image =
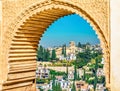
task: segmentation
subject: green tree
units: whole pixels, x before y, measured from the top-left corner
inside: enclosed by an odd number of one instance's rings
[[[62,47],[62,55],[64,55],[64,44]]]
[[[50,52],[47,48],[45,55],[46,53],[46,61],[50,61]]]
[[[38,47],[37,54],[37,59],[38,61],[43,60],[43,50],[44,50],[42,46],[41,45]]]
[[[58,83],[57,86],[57,91],[62,91],[62,89],[60,83]]]
[[[91,56],[91,52],[88,47],[85,51],[86,52],[81,52],[83,53],[79,52],[76,56],[77,67],[81,68],[86,65],[87,65],[88,61],[89,63],[92,57]]]
[[[56,52],[53,48],[52,53],[51,59],[53,60],[56,60]]]
[[[64,46],[64,57],[66,57],[66,43]]]
[[[56,79],[54,74],[53,76],[52,74],[52,82],[53,80],[52,85],[52,90],[55,91],[56,91],[56,87],[55,80]]]
[[[43,52],[43,61],[46,61],[46,49],[44,47]]]
[[[90,84],[94,84],[94,79],[88,79],[87,83]]]
[[[49,89],[48,91],[53,91]],[[41,90],[40,89],[40,91],[41,91]]]
[[[77,75],[77,80],[80,80],[79,71]]]
[[[67,61],[66,70],[66,74],[68,80],[68,63]]]
[[[77,58],[76,60],[76,64],[77,68],[81,68],[87,64],[87,63],[84,59],[80,58]],[[74,64],[75,64],[75,63],[74,62]]]
[[[53,84],[52,89],[52,91],[62,91],[62,89],[59,82],[55,82],[57,83]]]
[[[65,43],[62,47],[62,56],[63,54],[65,58],[66,56],[66,45]]]
[[[74,81],[77,80],[77,70],[76,61],[75,59],[74,70]]]
[[[40,89],[39,87],[40,91],[44,91],[41,87]]]
[[[91,45],[88,41],[86,44],[87,45]]]
[[[99,77],[98,78],[98,83],[105,83],[105,76],[101,76]]]
[[[84,68],[83,71],[84,69],[83,79],[85,82],[86,77],[86,73]]]
[[[98,62],[99,58],[95,57],[97,58],[94,60],[96,60],[95,67],[94,76],[95,74],[94,86],[94,91],[96,91],[96,86],[98,81],[97,72],[98,66]]]
[[[78,47],[81,48],[82,46],[82,45],[79,41],[78,43]]]
[[[71,91],[76,91],[75,82],[73,82],[73,85]]]

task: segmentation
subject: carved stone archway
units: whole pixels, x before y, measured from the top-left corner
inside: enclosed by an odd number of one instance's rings
[[[83,17],[86,21],[90,23],[90,24],[96,32],[97,35],[100,40],[101,46],[103,50],[105,62],[106,82],[106,86],[109,87],[110,81],[110,57],[109,59],[110,53],[109,26],[109,2],[106,0],[89,0],[91,1],[85,0],[43,0],[39,1],[33,0],[34,1],[28,0],[28,2],[32,2],[34,4],[30,4],[27,8],[23,8],[23,9],[20,15],[16,13],[16,17],[11,17],[14,19],[7,25],[6,23],[6,28],[3,39],[2,47],[3,47],[2,51],[4,56],[2,56],[3,63],[2,68],[5,66],[1,73],[2,75],[2,79],[1,83],[2,83],[1,87],[3,91],[5,90],[10,91],[34,91],[35,89],[35,80],[36,60],[36,52],[38,43],[41,37],[44,32],[49,26],[53,22],[61,17],[76,13],[77,14]],[[19,5],[17,1],[15,2]],[[23,3],[28,3],[26,2],[25,2]],[[18,11],[15,12],[18,13]]]

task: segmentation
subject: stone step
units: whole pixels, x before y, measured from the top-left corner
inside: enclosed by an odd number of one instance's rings
[[[13,39],[13,42],[38,42],[40,40],[38,39],[39,40],[35,39],[37,40],[31,39]]]
[[[25,80],[25,81],[22,81],[22,82],[16,82],[16,83],[12,82],[11,83],[8,81],[6,83],[5,82],[3,87],[3,91],[10,91],[10,90],[15,89],[14,91],[16,91],[16,89],[18,88],[18,90],[20,90],[19,88],[25,87],[26,88],[26,86],[29,86],[33,84],[33,81],[32,81],[33,79],[30,80],[28,81]],[[12,84],[11,83],[12,83]],[[14,84],[13,83],[14,83]]]
[[[10,68],[9,73],[9,74],[22,72],[28,72],[28,70],[34,71],[33,70],[35,71],[37,66],[36,64],[32,64],[30,65],[31,64],[25,66],[24,64],[24,66],[20,65],[12,65],[11,67],[11,64],[9,70]]]
[[[9,57],[16,57],[19,56],[17,57],[22,56],[37,56],[37,53],[22,53],[20,54],[9,54]]]
[[[27,24],[21,25],[21,29],[20,29],[21,31],[23,27],[35,27],[44,29],[49,25],[44,26],[46,25],[37,24],[25,23]],[[22,30],[25,31],[27,30]],[[32,31],[31,29],[30,31]]]
[[[23,34],[25,35],[28,34],[37,35],[35,34],[39,35],[44,34],[40,31],[35,30],[31,31],[27,30],[25,31],[18,31],[15,33],[20,35]],[[31,27],[27,27],[25,28],[30,28],[31,30]]]
[[[14,58],[23,57],[27,57],[32,56],[30,57],[37,56],[37,54],[21,54],[23,55],[18,54],[14,55],[15,54],[11,55],[13,54],[9,55],[8,59],[9,58]]]
[[[28,72],[24,72],[14,73],[9,73],[8,76],[8,80],[12,80],[25,78],[32,76],[30,77],[35,77],[36,75],[35,71],[26,71]]]
[[[25,21],[29,21],[27,22],[31,21],[35,21],[44,22],[50,23],[59,17],[52,18],[50,17],[38,16],[39,15],[32,17],[31,17]]]
[[[11,45],[12,43],[13,45],[16,44],[24,44],[24,45],[28,44],[32,45],[30,44],[34,45],[32,44],[37,44],[38,46],[39,41],[31,41],[33,42],[29,41],[31,42],[27,41],[28,42],[24,41],[20,42],[15,41],[17,42],[12,41]]]
[[[30,20],[32,21],[28,20],[22,23],[25,25],[26,24],[32,24],[33,26],[37,24],[37,25],[44,26],[49,26],[53,21],[44,22],[46,21],[42,22],[43,21],[36,21]],[[37,16],[36,18],[38,18]]]
[[[47,14],[45,12],[43,13],[37,13],[37,16],[39,17],[35,18],[36,14],[30,17],[30,19],[34,19],[38,20],[42,18],[40,17],[47,19],[48,18],[52,19],[56,19],[62,16],[63,16],[63,14],[59,14],[53,15],[53,13],[49,14],[51,13]]]
[[[39,38],[41,37],[43,33],[37,32],[22,32],[18,31],[20,32],[16,32],[16,35],[18,35],[13,38],[29,38],[27,39],[32,38],[34,38],[34,36],[36,36],[35,39],[36,37]],[[33,37],[31,37],[31,36],[32,36]]]
[[[9,60],[19,60],[19,61],[27,59],[36,59],[36,56],[26,56],[28,57],[22,56],[24,57],[15,57],[13,58],[9,57]]]
[[[17,50],[10,50],[9,53],[12,54],[19,54],[23,53],[21,54],[32,53],[37,53],[37,50],[36,52],[37,48],[36,50],[29,50],[31,49],[27,50],[28,49],[24,50],[25,49],[22,50],[18,49],[20,50],[15,49]]]
[[[36,63],[31,63],[33,64],[27,63],[29,64],[16,64],[18,65],[13,64],[15,65],[11,64],[8,66],[11,68],[15,68],[18,67],[16,68],[22,67],[35,66],[36,66]]]
[[[18,38],[14,37],[13,40],[39,40],[41,38],[39,37],[35,37],[37,38],[31,37],[33,38],[28,37],[30,38],[22,37]]]
[[[13,67],[10,67],[9,73],[12,71],[16,71],[17,72],[19,70],[24,70],[25,71],[27,69],[36,69],[36,64],[31,66],[26,66],[22,67],[24,66],[20,67],[15,67],[17,68]]]
[[[36,60],[32,60],[30,61],[20,61],[10,62],[9,65],[13,65],[26,64],[36,64],[37,63]]]
[[[24,82],[23,83],[25,82],[26,84],[26,81],[31,81],[35,79],[35,76],[30,77],[29,75],[27,78],[18,79],[14,80],[9,80],[3,83],[5,84],[2,85],[7,86],[18,83],[22,82],[20,83]],[[24,86],[24,85],[23,84],[23,86]]]
[[[27,35],[23,35],[17,34],[19,35],[15,35],[14,38],[40,38],[42,35],[31,36]]]
[[[11,49],[30,49],[28,48],[32,49],[33,47],[33,49],[39,47],[37,45],[31,46],[28,45],[20,46],[19,45],[17,46],[12,45],[10,48]]]
[[[29,48],[25,49],[12,49],[8,52],[24,52],[24,51],[28,52],[31,51],[29,52],[33,51],[36,52],[37,51],[37,47],[36,49],[34,48]]]
[[[14,69],[9,70],[9,73],[16,73],[23,72],[34,71],[35,72],[36,71],[36,67],[32,68],[28,68],[22,69],[16,69],[12,70]]]

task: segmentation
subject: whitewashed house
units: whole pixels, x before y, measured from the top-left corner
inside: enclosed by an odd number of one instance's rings
[[[105,74],[104,75],[104,70],[102,68],[98,68],[97,71],[97,76],[104,76]]]
[[[70,70],[68,73],[68,80],[70,80],[74,79],[74,70]]]
[[[62,76],[56,76],[56,80],[55,81],[56,83],[60,83],[60,85],[62,89],[62,90],[71,91],[71,89],[72,81],[68,81],[64,80]]]
[[[36,76],[37,78],[44,79],[49,78],[49,74],[50,72],[48,68],[47,70],[47,68],[40,65],[36,71]]]
[[[96,86],[96,90],[99,91],[104,91],[105,89],[104,85],[102,84],[97,84]]]

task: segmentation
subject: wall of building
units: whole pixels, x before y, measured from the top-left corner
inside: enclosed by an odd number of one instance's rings
[[[120,9],[120,0],[111,0],[111,7],[110,5],[111,13],[111,24],[110,22],[111,26],[111,91],[119,91],[120,87],[120,11],[119,13]]]
[[[2,18],[2,2],[0,0],[0,46],[1,46],[1,43],[2,33],[1,29],[2,30],[1,24]],[[2,72],[0,70],[0,84],[2,80]],[[2,62],[0,62],[0,69],[2,69]],[[0,55],[0,59],[1,57],[3,55]],[[0,85],[0,90],[1,88],[1,83]],[[1,47],[0,47],[0,51],[1,51]],[[1,53],[2,52],[0,52],[0,53]]]
[[[15,18],[18,19],[22,18],[23,19],[29,18],[31,13],[31,11],[34,15],[35,12],[34,12],[33,13],[31,9],[27,11],[24,14],[23,12],[26,8],[27,10],[29,6],[36,5],[35,7],[33,7],[32,6],[33,12],[35,8],[39,6],[39,3],[38,5],[34,4],[38,2],[38,0],[4,0],[2,1],[3,7],[2,6],[3,13],[2,11],[3,15],[2,21],[3,19],[2,26],[2,36],[4,36],[4,41],[3,39],[2,47],[4,47],[1,52],[2,54],[0,55],[1,59],[0,62],[2,70],[4,73],[2,79],[3,77],[5,82],[8,78],[9,80],[7,73],[8,73],[10,69],[9,70],[10,65],[8,64],[9,58],[8,59],[9,55],[8,53],[9,49],[9,45],[11,42],[12,37],[13,39],[14,30],[17,30],[17,27],[20,25],[16,26],[19,21],[17,22],[16,20],[14,21]],[[109,49],[109,45],[105,46],[107,44],[109,44],[109,30],[107,26],[109,26],[106,24],[109,24],[107,20],[109,20],[108,15],[107,8],[107,3],[102,1],[109,1],[107,0],[81,0],[84,2],[82,4],[78,5],[80,3],[76,3],[76,5],[80,6],[80,7],[91,15],[93,20],[95,20],[95,22],[97,22],[100,27],[101,32],[96,32],[99,33],[99,35],[101,35],[101,40],[103,44],[106,43],[104,46],[105,54],[105,56],[107,56],[106,54]],[[91,21],[91,23],[95,29],[96,31],[98,27],[99,26],[95,27],[97,26],[92,23],[95,23]],[[75,1],[73,4],[79,0],[66,0],[66,2],[73,3],[70,1]],[[118,77],[119,74],[112,74],[112,77]],[[113,39],[116,40],[117,35],[116,37],[113,33]],[[115,60],[115,55],[114,57],[113,55],[111,59]],[[49,2],[54,1],[52,0],[44,0]],[[57,1],[61,1],[65,2],[65,0],[59,0]],[[117,52],[117,51],[118,46],[114,51]],[[109,66],[108,68],[108,75],[109,73]],[[111,65],[113,66],[114,69],[115,67],[115,65]],[[85,18],[85,16],[83,13],[83,17]],[[21,19],[21,23],[23,23],[24,19],[23,22]],[[116,47],[115,44],[113,48]],[[86,2],[89,1],[90,1],[90,3]],[[101,6],[101,2],[103,2],[102,4]],[[113,81],[114,82],[116,82],[116,80]],[[119,91],[118,89],[115,91]],[[43,0],[39,0],[42,1],[44,1]],[[19,16],[20,14],[22,15],[20,16]],[[102,32],[103,34],[100,34]],[[6,36],[3,35],[6,34]],[[87,15],[86,18],[87,20]],[[118,64],[117,66],[119,67]],[[14,90],[17,91],[19,90]],[[76,8],[75,6],[74,8]],[[22,14],[20,13],[22,12]],[[12,20],[12,24],[11,22]],[[0,81],[2,81],[1,79]],[[112,79],[111,81],[112,83]],[[114,85],[113,87],[115,87]],[[12,28],[14,29],[11,29]],[[117,42],[116,43],[117,45]],[[7,68],[4,68],[5,67]],[[116,68],[117,70],[117,67]]]

